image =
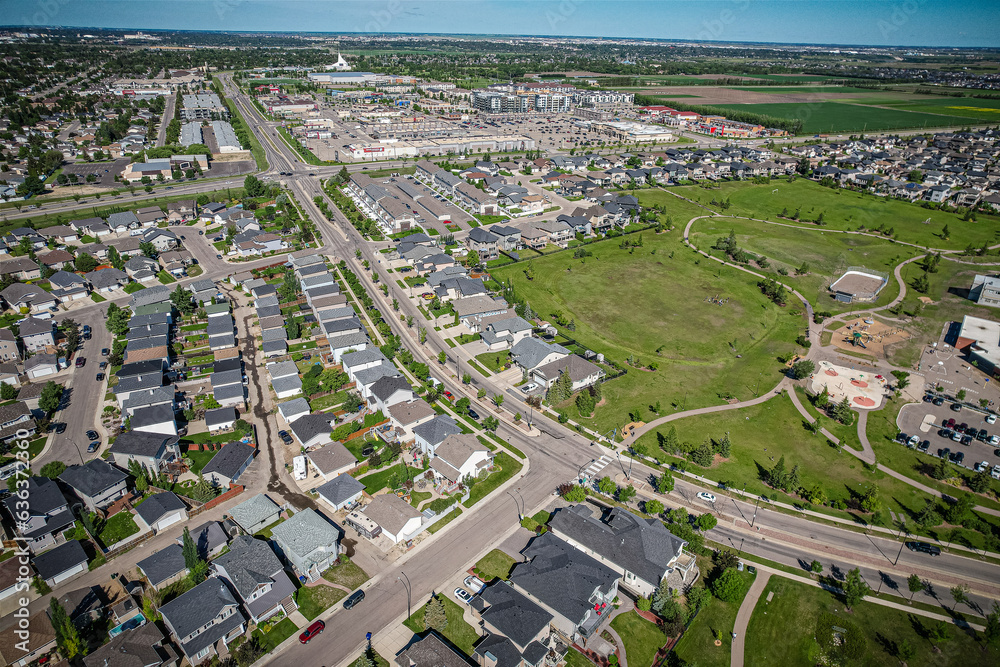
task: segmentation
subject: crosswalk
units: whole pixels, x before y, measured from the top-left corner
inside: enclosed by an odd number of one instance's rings
[[[589,466],[580,473],[581,480],[586,481],[595,479],[602,470],[613,460],[610,456],[602,455],[599,459],[595,459]]]

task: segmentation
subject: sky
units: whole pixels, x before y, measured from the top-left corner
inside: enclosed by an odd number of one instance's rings
[[[793,43],[888,46],[1000,47],[1000,11],[997,0],[425,0],[0,0],[0,25],[13,26],[248,31],[487,34],[631,37],[707,41]]]

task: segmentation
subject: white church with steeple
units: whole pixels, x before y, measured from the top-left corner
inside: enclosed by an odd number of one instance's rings
[[[342,55],[338,51],[338,58],[336,63],[332,65],[327,66],[327,71],[351,71],[352,69],[348,62],[344,59]]]

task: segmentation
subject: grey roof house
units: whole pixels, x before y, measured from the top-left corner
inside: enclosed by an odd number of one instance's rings
[[[214,560],[212,566],[216,573],[230,582],[243,603],[244,607],[253,622],[259,623],[281,611],[290,615],[297,607],[293,598],[295,588],[280,560],[266,541],[242,535],[235,537],[230,546],[230,551]]]
[[[57,478],[70,487],[90,511],[95,511],[106,507],[126,494],[129,475],[100,459],[94,459],[83,465],[70,466]]]
[[[80,541],[76,540],[70,540],[35,557],[32,562],[40,578],[50,586],[55,586],[87,570],[87,555]]]
[[[318,579],[324,571],[333,565],[339,555],[341,530],[313,509],[308,508],[295,514],[272,530],[272,538],[292,566],[297,575],[305,576],[311,581]]]
[[[264,494],[258,494],[240,503],[230,510],[230,517],[242,530],[251,535],[274,523],[279,519],[281,508]]]
[[[210,578],[159,608],[164,623],[177,639],[184,654],[192,665],[198,665],[220,652],[220,643],[226,645],[244,634],[246,629],[244,616],[239,604],[225,582],[216,576]]]
[[[253,447],[238,441],[233,441],[225,445],[205,466],[202,471],[203,477],[214,485],[225,488],[236,482],[252,461],[257,449]]]

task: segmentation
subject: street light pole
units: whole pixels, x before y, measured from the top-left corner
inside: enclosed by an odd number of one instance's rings
[[[403,584],[405,589],[407,593],[407,620],[409,620],[411,615],[411,588],[410,583],[407,577],[404,572],[399,573],[402,576],[397,576],[397,581]]]

